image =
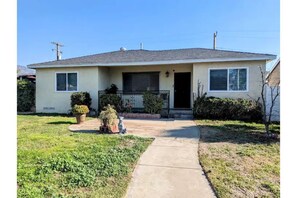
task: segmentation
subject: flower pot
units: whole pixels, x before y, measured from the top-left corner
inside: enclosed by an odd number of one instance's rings
[[[118,126],[116,125],[112,125],[109,127],[111,132],[114,133],[120,132],[119,131]]]
[[[76,114],[78,115],[74,115],[76,116],[77,124],[80,124],[84,122],[86,118],[86,114]]]

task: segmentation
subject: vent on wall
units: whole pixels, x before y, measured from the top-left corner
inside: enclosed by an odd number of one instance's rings
[[[55,110],[55,107],[43,107],[43,110]]]

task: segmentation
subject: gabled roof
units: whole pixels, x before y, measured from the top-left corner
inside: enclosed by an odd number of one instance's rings
[[[190,48],[186,49],[157,50],[128,50],[122,51],[122,50],[110,52],[91,55],[54,61],[39,63],[28,65],[29,68],[63,67],[86,66],[121,66],[144,65],[176,64],[188,63],[211,62],[238,61],[253,60],[271,60],[276,58],[276,55],[244,52],[233,51],[219,50],[210,49],[202,48]]]

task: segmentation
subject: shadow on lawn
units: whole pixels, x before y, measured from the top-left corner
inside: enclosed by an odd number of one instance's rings
[[[42,117],[46,116],[47,117],[54,116],[57,117],[55,116],[64,117],[74,117],[69,114],[65,114],[55,113],[33,113],[29,115],[41,116],[39,117]]]
[[[59,125],[60,124],[75,124],[75,122],[69,121],[57,121],[53,122],[48,122],[47,124]]]
[[[221,142],[227,142],[241,144],[251,143],[254,144],[266,144],[275,143],[279,142],[279,138],[275,139],[266,137],[265,133],[259,130],[259,128],[253,126],[241,125],[241,126],[230,124],[224,124],[226,125],[219,126],[207,125],[199,126],[201,130],[201,140],[199,141],[212,143]]]
[[[74,130],[70,132],[77,133],[84,133],[84,134],[88,133],[93,134],[97,134],[95,133],[99,134],[98,130],[76,130],[74,131]]]
[[[91,134],[106,135],[118,135],[119,133],[120,132],[110,133],[104,133],[100,132],[99,134],[99,130],[75,130],[77,131],[72,131],[70,132],[76,133]]]

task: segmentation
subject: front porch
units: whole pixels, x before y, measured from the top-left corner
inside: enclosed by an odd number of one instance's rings
[[[121,102],[121,108],[120,112],[123,113],[131,113],[129,112],[136,113],[144,113],[143,96],[146,91],[129,91],[117,90],[114,94],[118,96],[120,98]],[[156,91],[149,91],[153,94],[156,95],[160,98],[161,98],[163,102],[161,114],[162,117],[171,118],[192,118],[192,109],[190,108],[170,108],[170,90],[158,90]],[[103,95],[108,95],[105,90],[99,90],[98,93],[98,111],[102,110],[103,106],[101,101],[100,99],[105,96]]]

